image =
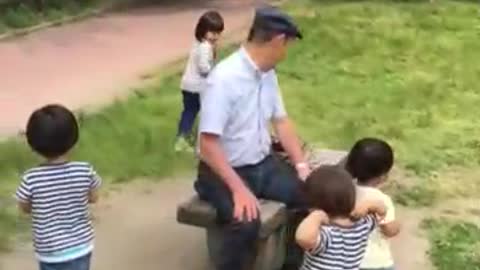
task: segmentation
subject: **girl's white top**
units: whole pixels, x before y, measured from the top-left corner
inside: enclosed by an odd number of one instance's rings
[[[195,41],[190,52],[188,60],[181,82],[181,89],[185,91],[196,93],[200,93],[206,86],[206,80],[208,75],[212,69],[214,65],[214,57],[213,46],[207,41],[203,41],[201,42]]]

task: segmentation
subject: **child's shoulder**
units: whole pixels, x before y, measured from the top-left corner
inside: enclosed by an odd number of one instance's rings
[[[391,201],[391,197],[387,194],[378,188],[373,187],[361,186],[357,186],[357,192],[359,201],[360,200],[366,199],[367,200],[380,200],[385,202],[386,200]]]
[[[62,171],[64,172],[66,168],[87,172],[89,172],[94,168],[89,162],[81,161],[70,161],[60,164],[41,164],[30,168],[24,171],[22,175],[23,179],[29,179],[39,177],[43,177],[47,175],[57,174]]]

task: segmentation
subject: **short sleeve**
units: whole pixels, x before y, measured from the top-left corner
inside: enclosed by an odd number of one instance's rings
[[[273,119],[279,119],[283,118],[287,116],[287,113],[284,104],[283,99],[279,85],[278,79],[275,72],[273,72],[273,78],[274,82],[273,84],[275,88],[274,91],[274,103],[273,116],[272,114]]]
[[[97,189],[101,186],[102,182],[102,180],[100,176],[98,174],[93,167],[91,167],[90,176],[90,189],[92,190]]]
[[[317,238],[317,243],[314,249],[308,252],[313,255],[317,255],[323,253],[327,248],[330,241],[329,231],[325,228],[323,226],[320,230],[320,231]]]
[[[365,218],[364,216],[364,221],[367,225],[369,232],[372,232],[378,225],[377,218],[375,214],[368,214]]]
[[[223,133],[229,117],[232,105],[231,97],[233,89],[226,83],[226,81],[216,74],[212,74],[207,81],[207,88],[201,94],[201,104],[199,126],[199,133],[206,133],[221,136]]]
[[[395,219],[395,210],[394,205],[392,200],[388,195],[384,195],[384,197],[383,201],[386,207],[386,215],[384,219],[379,223],[381,224],[386,224],[394,221]]]
[[[30,202],[32,195],[31,186],[28,181],[25,177],[22,177],[21,183],[17,189],[15,196],[16,200],[20,202],[26,203]]]

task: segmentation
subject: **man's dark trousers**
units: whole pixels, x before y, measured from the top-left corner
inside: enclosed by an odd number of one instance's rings
[[[219,258],[215,263],[217,270],[244,270],[255,249],[255,245],[260,227],[260,218],[250,222],[242,222],[236,221],[233,217],[234,208],[231,192],[221,179],[205,163],[200,162],[198,169],[198,177],[195,183],[195,188],[201,199],[205,200],[212,204],[217,210],[218,221],[223,227],[223,241]],[[257,198],[272,200],[285,203],[290,208],[295,208],[306,209],[305,204],[301,195],[301,187],[302,183],[298,178],[294,170],[283,161],[272,155],[257,164],[240,167],[234,169]]]

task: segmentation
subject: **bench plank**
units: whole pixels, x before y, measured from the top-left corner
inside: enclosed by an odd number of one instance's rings
[[[218,226],[216,219],[216,210],[208,203],[202,200],[196,195],[180,205],[177,210],[177,220],[179,223],[205,228],[209,228]],[[260,237],[263,238],[267,237],[287,221],[287,211],[286,206],[282,203],[265,200],[260,200],[260,208],[261,220]]]

